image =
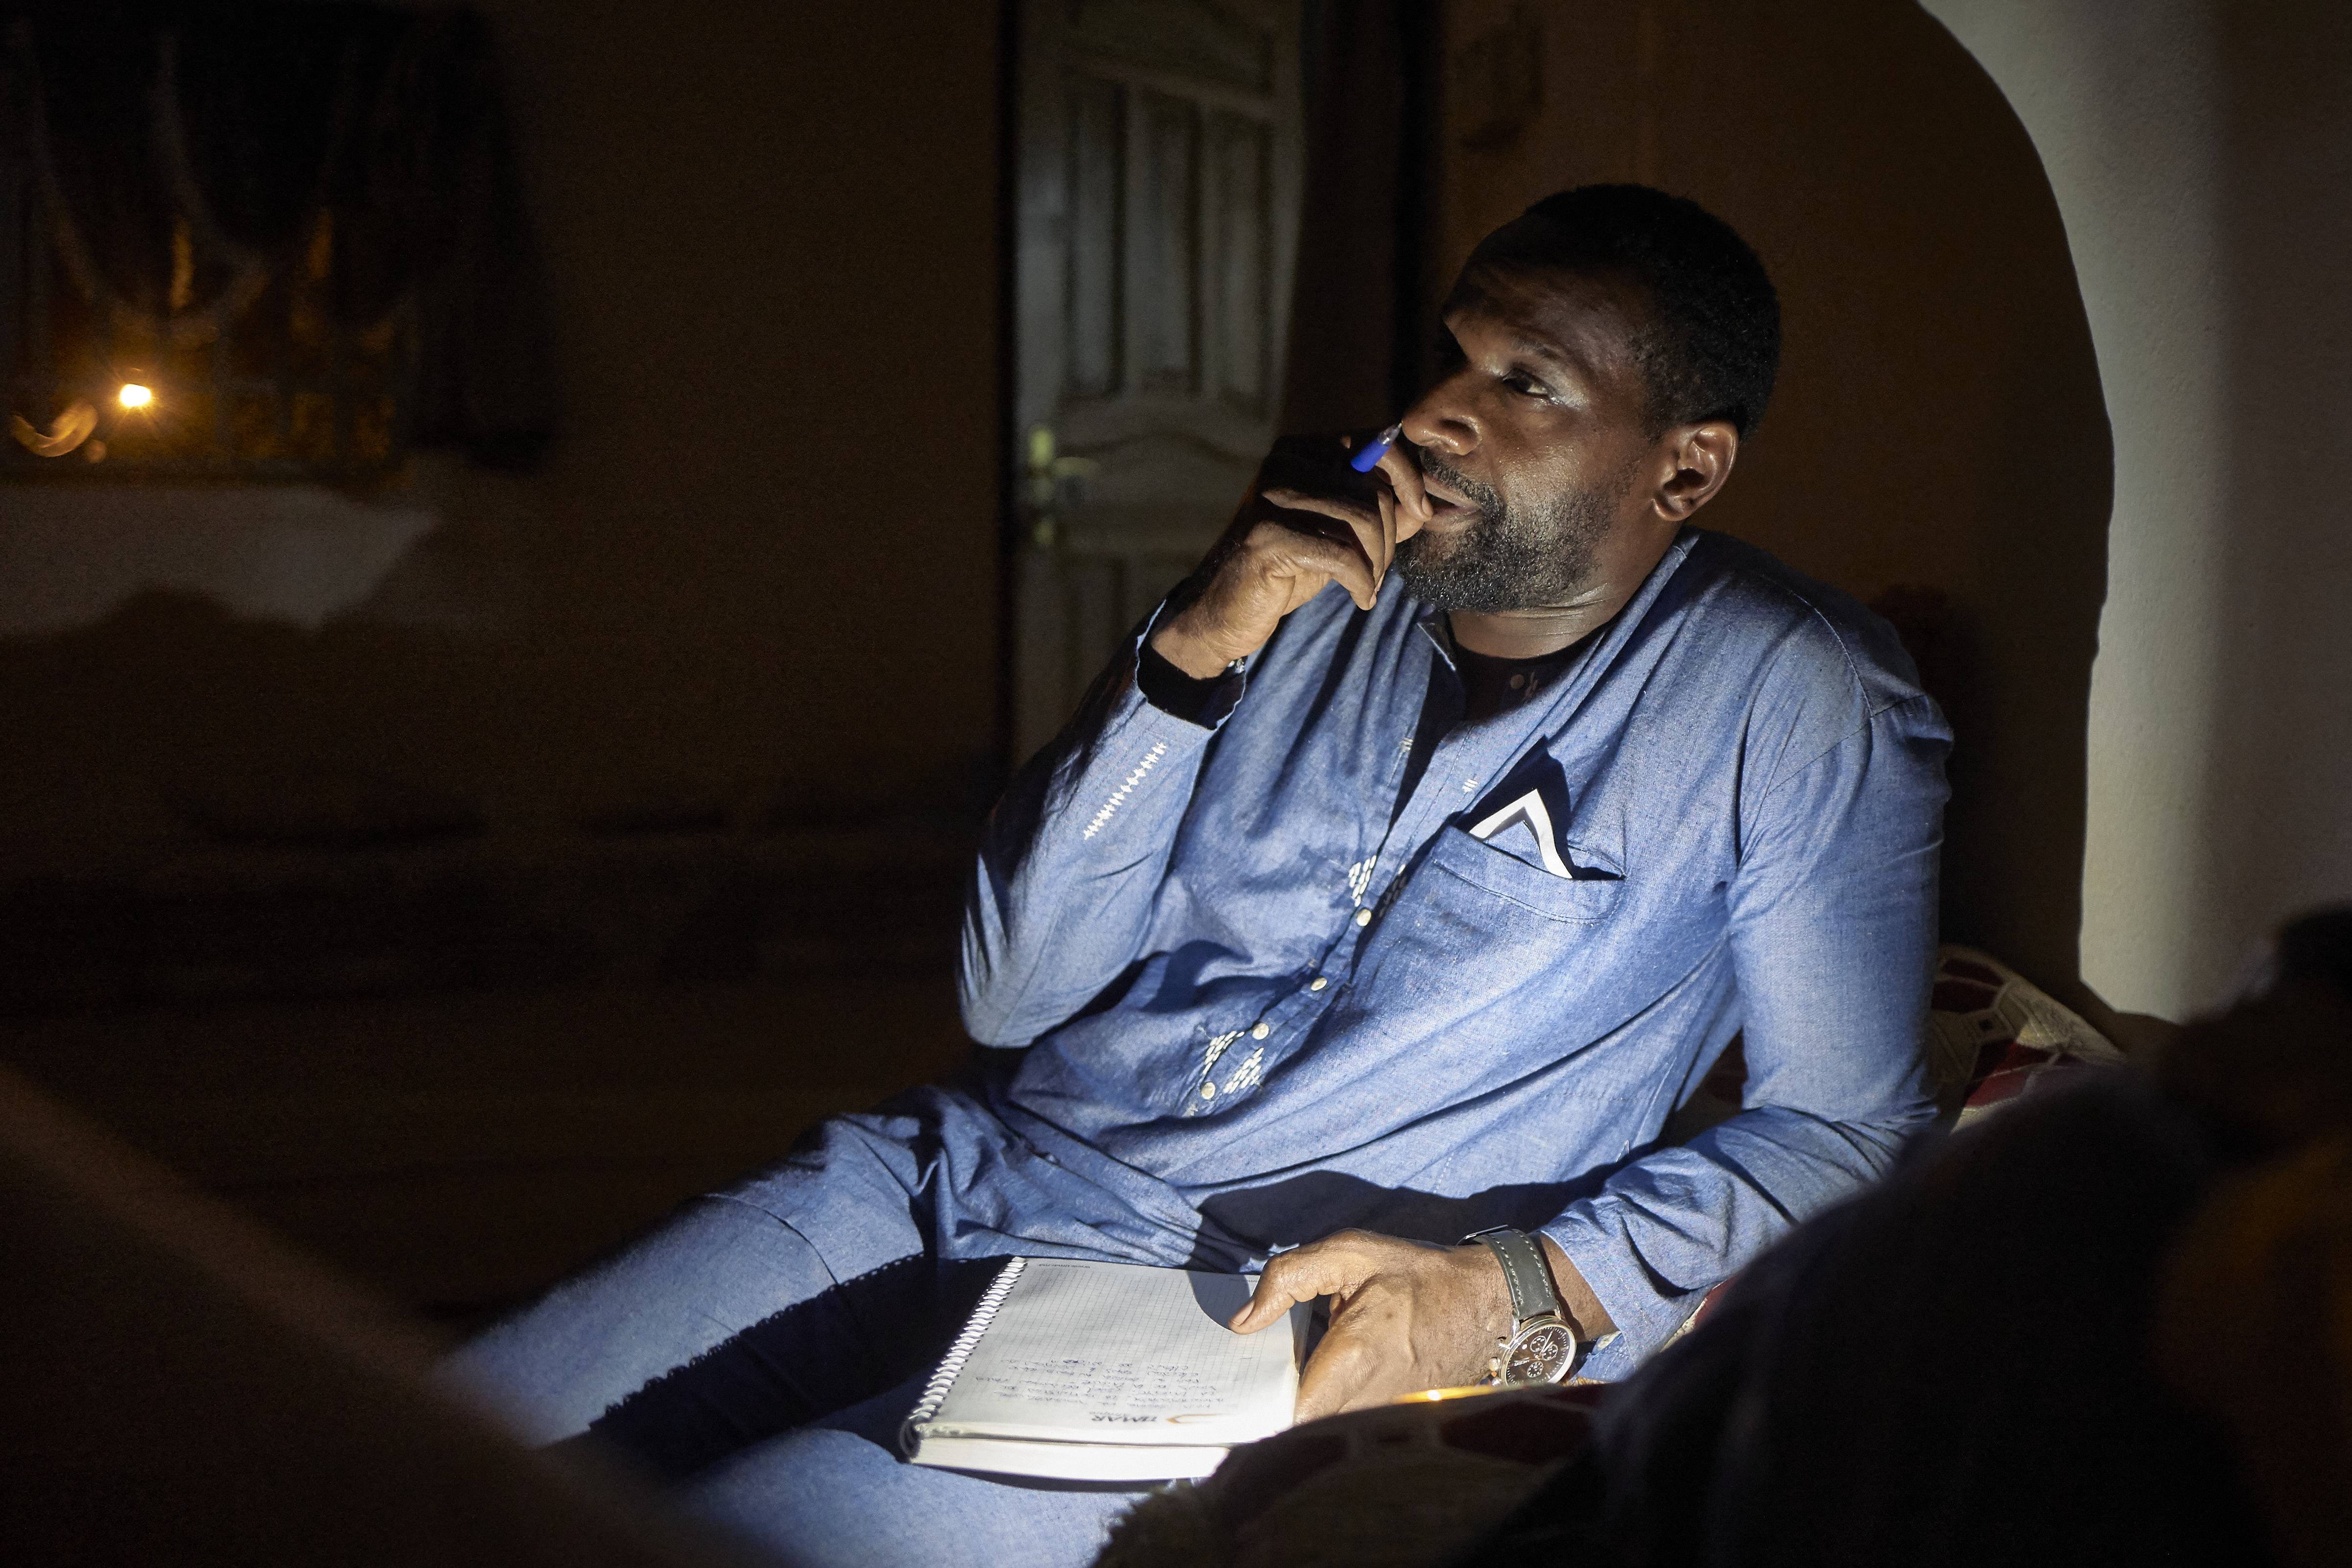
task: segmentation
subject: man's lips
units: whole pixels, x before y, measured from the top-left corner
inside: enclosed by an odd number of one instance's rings
[[[1466,518],[1475,510],[1465,497],[1445,484],[1425,475],[1423,478],[1423,488],[1430,503],[1433,515],[1430,526],[1443,528]]]

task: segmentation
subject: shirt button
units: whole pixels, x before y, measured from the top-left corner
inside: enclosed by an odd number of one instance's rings
[[[1254,1026],[1251,1031],[1252,1038],[1262,1040],[1267,1038],[1271,1033],[1270,1024],[1261,1021]]]
[[[1201,1097],[1206,1100],[1213,1100],[1216,1093],[1216,1085],[1213,1082],[1203,1082],[1200,1092]]]
[[[1521,689],[1526,684],[1526,677],[1524,674],[1514,674],[1508,680],[1508,686],[1514,690]]]
[[[1372,918],[1371,911],[1368,908],[1359,908],[1354,917],[1354,923],[1360,927],[1368,926]]]
[[[1328,982],[1326,977],[1318,976],[1311,981],[1308,988],[1312,991],[1318,992],[1327,988]]]

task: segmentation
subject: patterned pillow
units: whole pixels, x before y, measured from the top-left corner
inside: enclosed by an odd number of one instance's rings
[[[1948,945],[1938,952],[1928,1024],[1927,1059],[1930,1085],[1940,1109],[1963,1127],[2048,1081],[2049,1074],[2076,1067],[2121,1065],[2124,1055],[2084,1019],[1989,955],[1972,948]]]
[[[2124,1055],[2084,1020],[1993,957],[1975,948],[1948,945],[1939,949],[1927,1030],[1929,1086],[1945,1118],[1965,1127],[2046,1081],[2049,1073],[2075,1067],[2121,1065]],[[1736,1275],[1709,1290],[1674,1337],[1688,1334],[1708,1315],[1736,1280]]]

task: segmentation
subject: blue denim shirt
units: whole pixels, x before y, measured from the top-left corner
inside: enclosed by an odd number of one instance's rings
[[[1137,690],[1133,649],[1112,666],[1065,734],[1023,770],[990,824],[967,913],[961,974],[965,1024],[982,1043],[1026,1049],[986,1087],[992,1109],[1047,1156],[1198,1229],[1197,1258],[1234,1268],[1349,1224],[1444,1241],[1496,1222],[1549,1233],[1619,1325],[1584,1370],[1619,1376],[1674,1333],[1703,1292],[1802,1218],[1872,1179],[1930,1113],[1920,1067],[1948,732],[1888,627],[1854,603],[1723,535],[1687,528],[1628,605],[1539,695],[1491,718],[1417,736],[1425,706],[1458,692],[1443,618],[1390,579],[1369,613],[1333,586],[1289,617],[1196,724],[1153,707]],[[1673,1147],[1661,1131],[1737,1033],[1748,1064],[1741,1113]]]

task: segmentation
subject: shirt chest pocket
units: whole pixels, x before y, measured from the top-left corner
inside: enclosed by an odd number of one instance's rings
[[[1413,1011],[1423,1029],[1441,1031],[1485,1012],[1527,1000],[1527,987],[1550,987],[1565,973],[1581,973],[1605,943],[1624,887],[1622,877],[1560,877],[1451,825],[1441,830],[1420,862],[1391,895],[1387,908],[1362,951],[1358,977],[1362,1004],[1370,1010],[1398,1005]],[[1571,863],[1589,865],[1601,858],[1578,850]]]
[[[1614,910],[1625,883],[1604,855],[1582,846],[1567,845],[1569,862],[1593,873],[1566,878],[1475,838],[1459,826],[1441,828],[1414,881],[1429,880],[1418,890],[1438,905],[1460,905],[1464,886],[1548,920],[1572,925],[1591,925],[1605,921]]]

